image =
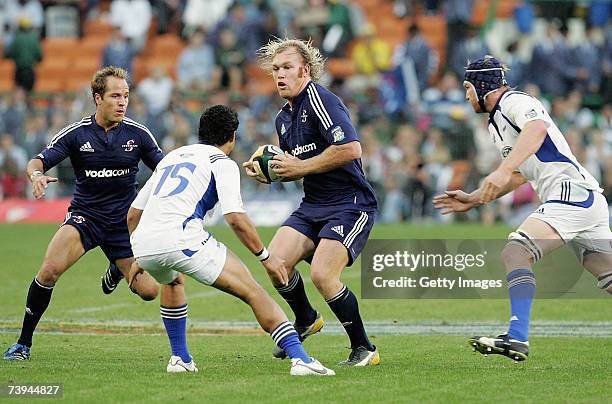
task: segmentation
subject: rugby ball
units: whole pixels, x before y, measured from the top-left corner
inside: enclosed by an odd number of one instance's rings
[[[284,152],[278,147],[274,145],[262,145],[253,154],[250,159],[253,163],[253,167],[258,176],[268,183],[282,181],[283,178],[275,174],[272,168],[275,168],[275,160],[273,160],[274,156],[279,155],[284,155]]]

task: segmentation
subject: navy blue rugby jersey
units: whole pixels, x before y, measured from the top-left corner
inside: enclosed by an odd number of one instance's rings
[[[70,125],[58,132],[43,151],[35,157],[42,160],[45,172],[69,156],[76,178],[76,187],[69,211],[85,212],[108,223],[117,223],[124,222],[130,205],[137,193],[137,180],[138,166],[140,159],[153,170],[162,158],[163,154],[151,132],[143,125],[125,117],[120,124],[106,133],[102,127],[96,123],[94,114]]]
[[[307,159],[318,155],[332,145],[340,145],[360,140],[350,120],[348,109],[337,96],[325,88],[311,81],[306,87],[293,101],[293,109],[286,103],[277,115],[275,123],[281,149],[301,159]],[[377,209],[377,204],[375,194],[364,173],[361,160],[357,159],[328,172],[304,176],[304,203],[320,205],[351,205],[361,209]]]

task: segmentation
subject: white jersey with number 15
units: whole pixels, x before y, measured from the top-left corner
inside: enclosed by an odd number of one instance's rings
[[[205,215],[211,215],[216,206],[220,205],[222,214],[245,212],[240,193],[240,173],[237,164],[216,147],[211,145],[196,144],[181,147],[171,152],[161,160],[152,176],[141,190],[131,206],[144,211],[137,227],[131,237],[132,248],[135,257],[139,257],[192,248],[196,247],[208,238],[209,234],[203,227]]]

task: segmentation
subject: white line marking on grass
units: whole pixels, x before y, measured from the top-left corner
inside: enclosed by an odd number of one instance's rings
[[[370,335],[379,336],[405,336],[410,335],[433,336],[458,336],[469,337],[475,335],[495,335],[506,330],[507,323],[503,322],[471,321],[417,321],[413,322],[405,321],[398,322],[390,321],[372,321],[365,324]],[[38,333],[56,333],[97,334],[95,333],[130,335],[140,335],[144,333],[163,333],[163,328],[159,320],[115,320],[109,321],[91,320],[75,321],[60,319],[47,319],[39,327]],[[564,321],[534,321],[531,326],[530,335],[545,337],[612,337],[612,322]],[[244,335],[264,335],[257,323],[250,321],[195,321],[189,320],[189,335],[233,334]],[[0,332],[14,332],[19,330],[21,325],[21,319],[0,319]],[[344,335],[345,331],[340,324],[328,322],[322,332],[328,335]]]
[[[76,313],[74,314],[85,313],[91,313],[122,308],[131,306],[134,304],[128,303],[120,303],[116,304],[100,306],[88,307],[84,308],[74,309],[69,310],[70,313]]]

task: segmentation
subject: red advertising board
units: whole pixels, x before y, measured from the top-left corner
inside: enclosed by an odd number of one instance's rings
[[[60,223],[64,220],[71,198],[60,198],[62,199],[49,200],[8,199],[0,201],[0,222],[7,223]]]

